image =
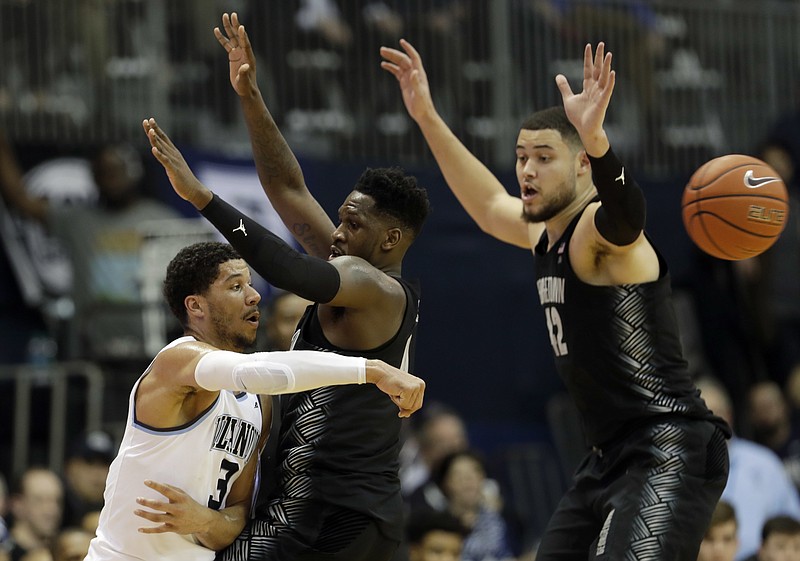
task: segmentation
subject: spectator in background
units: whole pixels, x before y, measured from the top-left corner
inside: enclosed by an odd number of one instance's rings
[[[67,527],[59,533],[55,541],[52,551],[53,561],[83,561],[88,553],[89,544],[94,535],[81,528],[73,527]]]
[[[780,459],[772,450],[734,434],[728,442],[730,465],[729,477],[721,498],[732,506],[737,514],[739,545],[737,559],[741,560],[757,551],[760,541],[760,532],[765,522],[771,517],[781,514],[800,516],[800,496],[784,469]],[[734,413],[728,392],[720,382],[710,377],[702,377],[696,381],[696,385],[709,409],[724,419],[733,427]]]
[[[778,383],[774,381],[766,380],[754,384],[749,390],[747,395],[748,415],[753,436],[753,440],[773,450],[781,459],[787,472],[797,488],[800,489],[800,438],[792,425],[791,415],[787,399]]]
[[[473,450],[462,450],[447,455],[440,462],[432,475],[432,481],[439,493],[433,494],[428,486],[419,489],[409,498],[410,512],[426,508],[447,512],[456,517],[468,531],[461,556],[462,561],[493,561],[513,558],[508,541],[508,532],[505,520],[500,513],[501,506],[497,500],[489,500],[484,492],[487,479],[485,463],[479,454]]]
[[[403,495],[407,497],[428,481],[432,473],[444,457],[453,452],[466,450],[469,446],[469,439],[464,421],[454,409],[442,403],[427,403],[425,407],[419,414],[419,419],[415,417],[409,420],[413,433],[404,441],[402,456],[405,460],[401,463],[400,476]]]
[[[16,483],[11,496],[11,511],[13,519],[10,531],[12,545],[11,554],[12,561],[17,561],[27,553],[37,549],[51,547],[61,527],[63,508],[63,484],[58,475],[51,470],[41,467],[33,466],[25,470]]]
[[[153,220],[178,218],[179,214],[172,207],[143,195],[143,164],[137,152],[129,145],[104,145],[97,150],[91,160],[92,176],[97,190],[98,204],[77,204],[72,206],[52,205],[48,198],[38,198],[29,193],[19,174],[0,180],[0,189],[8,205],[23,215],[43,223],[67,251],[71,264],[71,296],[75,310],[65,349],[61,349],[61,358],[89,357],[98,358],[143,356],[139,282],[142,235],[138,229],[142,223]],[[4,164],[16,163],[9,147],[5,144],[2,156]]]
[[[735,508],[724,500],[720,500],[713,513],[709,527],[701,543],[697,561],[735,561],[739,543],[737,536],[737,522]]]
[[[789,197],[789,209],[785,227],[781,235],[770,248],[755,259],[744,262],[754,261],[758,268],[750,274],[748,279],[752,285],[754,317],[761,321],[760,331],[763,335],[767,363],[770,367],[770,377],[783,386],[788,382],[793,370],[800,368],[800,283],[796,282],[800,275],[800,187],[797,182],[795,163],[788,143],[778,139],[770,139],[763,144],[757,155],[776,170],[785,183]]]
[[[98,515],[103,506],[103,495],[110,465],[116,455],[116,447],[112,436],[105,431],[95,430],[80,435],[75,442],[64,466],[65,486],[64,523],[70,526],[83,526],[86,515]]]
[[[273,351],[282,351],[289,350],[299,322],[307,308],[312,302],[286,290],[274,294],[267,304],[265,327],[264,331],[265,337],[264,350]]]
[[[745,561],[800,561],[800,523],[797,519],[786,516],[778,516],[768,520],[763,526],[761,545],[757,554],[750,557]]]
[[[413,512],[409,515],[406,527],[406,538],[408,545],[408,561],[460,561],[464,540],[468,531],[456,517],[447,512],[426,509]]]

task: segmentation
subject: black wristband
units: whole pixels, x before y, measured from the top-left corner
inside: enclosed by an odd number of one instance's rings
[[[199,212],[224,236],[248,264],[269,283],[278,288],[289,291],[314,302],[327,303],[335,297],[339,289],[340,277],[336,268],[326,261],[299,252],[279,237],[262,226],[227,203],[215,194],[209,204]]]
[[[600,234],[614,245],[623,246],[633,243],[639,236],[644,228],[646,219],[646,202],[642,191],[632,175],[626,173],[626,169],[610,148],[602,157],[597,158],[587,155],[591,164],[593,181],[602,204],[595,216],[595,224]]]

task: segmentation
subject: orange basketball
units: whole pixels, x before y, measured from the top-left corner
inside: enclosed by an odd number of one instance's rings
[[[770,247],[777,239],[783,230],[788,216],[788,193],[785,185],[776,171],[762,160],[746,155],[731,154],[715,158],[702,165],[691,177],[684,190],[682,201],[682,215],[684,224],[690,237],[703,251],[717,258],[729,260],[742,260],[758,255]]]

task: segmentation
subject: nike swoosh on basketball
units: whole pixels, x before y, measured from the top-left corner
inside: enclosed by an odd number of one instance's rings
[[[744,175],[744,183],[746,187],[751,189],[758,188],[766,184],[777,181],[780,181],[780,178],[776,177],[769,176],[761,177],[754,177],[753,170],[747,170]]]

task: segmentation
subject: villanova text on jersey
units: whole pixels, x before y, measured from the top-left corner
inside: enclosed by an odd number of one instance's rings
[[[223,414],[216,417],[215,424],[214,436],[211,448],[213,450],[219,450],[236,456],[240,458],[249,458],[257,444],[260,432],[258,427],[247,421],[227,414]]]

